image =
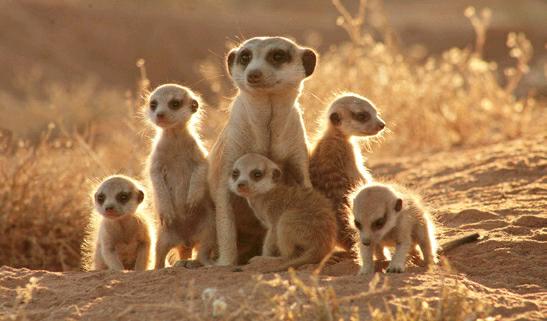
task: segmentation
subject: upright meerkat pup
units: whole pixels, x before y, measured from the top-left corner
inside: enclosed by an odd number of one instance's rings
[[[144,193],[137,183],[128,177],[119,175],[109,177],[102,182],[93,195],[96,212],[102,217],[96,226],[93,216],[88,228],[88,232],[83,244],[83,269],[88,270],[102,270],[106,269],[119,270],[135,270],[140,271],[145,270],[149,267],[152,224],[146,215],[140,213],[138,209],[144,198]]]
[[[303,80],[312,74],[316,66],[317,56],[313,50],[301,47],[289,39],[278,37],[258,37],[247,40],[227,54],[227,68],[232,79],[239,91],[232,105],[231,112],[227,123],[212,149],[209,159],[210,169],[208,179],[210,189],[216,208],[216,219],[219,247],[218,265],[228,265],[237,263],[238,254],[242,262],[237,244],[244,229],[240,221],[248,221],[252,213],[244,203],[236,204],[235,195],[230,193],[228,185],[233,164],[238,158],[247,153],[259,153],[267,156],[280,165],[288,182],[306,187],[312,187],[309,175],[309,160],[307,140],[298,100],[302,87]],[[259,223],[248,225],[249,229],[260,230]],[[260,243],[260,235],[251,242]]]
[[[262,256],[266,257],[281,256],[284,262],[272,271],[280,271],[306,264],[318,263],[333,250],[336,240],[336,221],[328,200],[320,193],[311,188],[307,188],[299,186],[290,186],[282,183],[282,173],[280,168],[268,158],[258,154],[246,154],[237,160],[234,165],[230,182],[230,189],[239,196],[245,197],[259,219],[268,228],[263,247]]]
[[[388,267],[387,272],[394,273],[404,272],[406,260],[409,253],[415,249],[416,243],[420,248],[426,266],[435,261],[437,248],[434,233],[434,227],[428,213],[424,208],[419,199],[405,191],[400,186],[381,184],[372,184],[361,190],[356,196],[353,203],[353,209],[355,220],[355,226],[360,230],[362,267],[359,274],[366,274],[374,272],[373,255],[373,250],[379,258],[384,259],[382,251],[385,246],[396,246],[394,255]]]
[[[351,210],[349,197],[353,190],[360,185],[371,182],[371,178],[363,163],[359,146],[352,141],[352,137],[363,137],[377,135],[385,126],[385,122],[380,118],[374,105],[367,99],[356,94],[346,94],[336,98],[330,105],[327,113],[328,119],[326,129],[312,151],[310,159],[310,175],[313,186],[331,200],[336,216],[338,227],[338,244],[355,257],[359,256],[357,247],[358,239],[357,233],[351,225]]]
[[[148,101],[148,118],[156,126],[157,134],[153,144],[153,149],[149,159],[149,173],[154,193],[154,201],[155,209],[159,218],[158,239],[156,246],[156,268],[164,267],[166,255],[176,245],[181,258],[188,258],[194,246],[199,246],[198,261],[205,265],[211,264],[211,256],[214,249],[216,240],[214,214],[206,183],[207,164],[206,159],[207,153],[193,127],[200,104],[198,97],[188,88],[174,84],[166,84],[158,87],[150,94]]]

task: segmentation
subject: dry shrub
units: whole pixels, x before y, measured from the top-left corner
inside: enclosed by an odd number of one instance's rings
[[[364,27],[366,20],[366,1],[361,0],[357,16],[353,17],[338,0],[332,0],[341,14],[337,23],[348,32],[352,42],[333,47],[322,56],[316,74],[306,83],[303,101],[308,129],[317,128],[313,121],[320,116],[333,94],[346,91],[353,91],[371,98],[380,109],[391,131],[378,152],[394,154],[448,149],[455,146],[483,144],[521,136],[530,120],[534,99],[528,97],[516,98],[514,91],[524,73],[528,72],[528,63],[531,58],[532,50],[530,43],[523,34],[509,34],[507,43],[511,56],[517,59],[516,67],[505,70],[506,86],[502,85],[497,78],[497,63],[483,60],[482,51],[491,14],[487,8],[477,15],[474,8],[468,8],[464,13],[471,21],[478,37],[474,48],[453,48],[444,52],[440,57],[430,56],[415,57],[399,48],[392,30],[384,25]],[[375,40],[371,34],[380,34],[383,41]]]
[[[89,206],[88,191],[84,188],[91,163],[85,155],[68,141],[52,140],[45,134],[38,146],[29,146],[23,142],[14,143],[11,152],[0,153],[0,232],[2,236],[0,240],[0,265],[38,269],[61,270],[69,270],[77,268],[80,260],[79,248],[83,235],[83,229]]]

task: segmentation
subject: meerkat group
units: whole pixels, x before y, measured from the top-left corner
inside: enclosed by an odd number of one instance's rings
[[[399,187],[374,182],[364,164],[356,138],[376,136],[384,130],[385,124],[374,104],[368,99],[357,94],[349,93],[338,96],[329,104],[324,122],[324,132],[310,149],[298,100],[305,80],[313,74],[318,60],[316,52],[284,37],[255,37],[228,51],[226,58],[227,71],[238,92],[232,103],[228,120],[208,154],[197,133],[202,105],[200,98],[189,88],[174,84],[160,85],[148,95],[144,111],[156,131],[146,169],[147,190],[132,178],[118,175],[106,178],[94,193],[95,212],[101,221],[91,221],[83,248],[84,269],[132,269],[140,271],[151,267],[164,268],[168,251],[175,249],[185,267],[244,264],[251,261],[276,259],[281,263],[270,271],[281,271],[307,264],[318,264],[340,247],[354,259],[361,258],[361,275],[373,272],[373,255],[382,260],[384,246],[396,246],[396,251],[386,272],[404,272],[407,255],[419,246],[426,266],[436,261],[436,244],[432,221],[418,199]],[[450,243],[446,249],[477,239],[474,235]],[[197,253],[196,260],[191,260],[193,252]],[[152,203],[147,208],[141,203]]]

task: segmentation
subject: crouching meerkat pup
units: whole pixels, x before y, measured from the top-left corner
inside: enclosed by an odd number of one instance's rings
[[[336,221],[328,200],[320,193],[311,188],[287,185],[282,182],[282,171],[276,164],[269,159],[259,154],[246,154],[236,161],[231,173],[230,188],[236,194],[246,198],[258,218],[267,228],[267,233],[263,246],[262,257],[268,257],[281,256],[283,263],[270,272],[283,271],[290,267],[294,268],[306,264],[313,264],[318,263],[332,251],[336,242]]]
[[[351,219],[350,194],[359,186],[371,182],[372,178],[364,166],[359,146],[353,141],[351,137],[361,137],[374,136],[384,129],[385,123],[378,113],[374,105],[367,99],[356,94],[346,94],[336,98],[330,105],[327,114],[327,125],[324,132],[313,148],[310,159],[310,175],[313,186],[331,200],[336,216],[338,227],[338,244],[351,254],[353,258],[358,258],[358,233],[351,225]]]
[[[363,188],[356,196],[353,203],[353,211],[355,219],[355,225],[360,232],[362,266],[359,274],[366,274],[374,272],[373,251],[379,259],[383,259],[383,248],[387,246],[391,247],[395,246],[395,252],[387,269],[388,273],[397,273],[404,272],[407,257],[417,244],[421,250],[426,267],[435,262],[437,249],[434,233],[434,226],[427,211],[423,206],[418,198],[398,186],[383,184],[371,184]]]
[[[209,170],[208,180],[211,193],[215,204],[219,251],[218,265],[229,265],[244,262],[238,243],[242,234],[251,234],[240,221],[250,222],[251,218],[255,222],[247,225],[249,229],[260,232],[251,242],[260,246],[263,231],[245,202],[240,202],[241,198],[230,192],[228,185],[234,162],[243,155],[249,153],[258,153],[266,155],[279,165],[285,174],[284,179],[291,183],[306,187],[312,187],[309,175],[309,159],[306,134],[298,101],[303,84],[303,80],[312,74],[316,66],[317,56],[313,50],[301,47],[289,39],[278,37],[258,37],[247,40],[238,47],[231,50],[227,56],[227,68],[231,78],[239,91],[232,104],[229,120],[214,145],[209,158]]]
[[[128,177],[116,174],[105,179],[96,190],[93,196],[95,212],[100,215],[99,221],[95,221],[95,217],[92,217],[83,246],[83,269],[88,270],[103,270],[107,269],[118,270],[132,270],[141,271],[149,268],[151,244],[153,225],[148,216],[138,210],[144,199],[144,192],[137,182]]]
[[[147,110],[148,118],[156,127],[157,132],[148,164],[150,180],[154,193],[154,206],[159,218],[158,237],[156,248],[156,268],[163,268],[168,251],[176,246],[179,251],[179,256],[184,259],[190,257],[194,246],[198,247],[198,261],[205,266],[211,264],[211,257],[215,249],[216,240],[214,214],[207,186],[206,176],[207,172],[207,153],[194,129],[194,123],[198,118],[200,102],[197,96],[188,88],[174,84],[165,84],[156,88],[149,96]]]

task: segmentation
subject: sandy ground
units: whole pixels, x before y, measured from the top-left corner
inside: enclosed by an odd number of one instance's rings
[[[485,237],[477,243],[465,245],[448,253],[446,257],[454,272],[442,272],[440,268],[427,272],[421,267],[413,267],[406,273],[395,275],[380,274],[379,283],[384,285],[375,291],[368,293],[371,277],[354,276],[357,266],[347,261],[326,267],[319,279],[320,286],[331,286],[336,292],[340,311],[348,311],[350,306],[359,306],[362,319],[366,319],[369,312],[368,305],[380,307],[386,302],[395,303],[395,298],[419,295],[433,301],[438,297],[442,282],[452,287],[455,281],[469,290],[472,295],[494,306],[493,315],[500,315],[505,320],[545,320],[547,312],[547,136],[543,135],[479,148],[406,158],[395,158],[370,165],[376,178],[398,181],[420,191],[431,208],[438,225],[438,236],[440,243],[461,234],[479,232]],[[218,267],[189,270],[182,268],[168,268],[160,271],[134,272],[80,272],[58,273],[4,267],[0,269],[0,319],[18,316],[30,320],[198,320],[211,318],[212,308],[206,296],[212,292],[203,289],[216,288],[216,298],[223,297],[229,313],[233,313],[235,319],[255,320],[273,315],[274,302],[281,303],[286,283],[266,285],[264,280],[274,280],[276,275],[261,275],[252,267],[234,273],[234,267]],[[311,266],[297,272],[299,277],[309,284]],[[27,298],[21,297],[24,286],[32,287]],[[288,273],[281,273],[281,280],[289,279]],[[288,304],[297,298],[289,295]]]

